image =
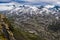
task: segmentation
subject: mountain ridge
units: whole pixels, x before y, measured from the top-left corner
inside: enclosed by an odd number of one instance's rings
[[[15,40],[15,37],[14,39],[13,34],[10,28],[11,28],[9,23],[7,21],[5,16],[1,14],[0,15],[0,31],[1,35],[0,33],[0,39],[3,40]],[[6,20],[6,21],[5,22],[5,20]]]

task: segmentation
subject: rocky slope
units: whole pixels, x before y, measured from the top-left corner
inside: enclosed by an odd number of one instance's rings
[[[15,37],[14,39],[13,34],[11,30],[12,30],[11,25],[7,19],[4,15],[0,14],[0,40],[15,40]]]
[[[7,17],[1,14],[0,15],[0,39],[3,40],[37,40],[41,39],[38,35],[32,34],[28,32],[26,32],[20,28],[16,27],[16,28],[14,27],[18,25],[14,25],[9,21],[12,21],[7,18],[5,18]]]
[[[9,19],[15,30],[16,29],[13,33],[14,33],[14,35],[17,40],[20,40],[21,39],[21,40],[24,40],[25,39],[25,40],[40,40],[41,39],[41,40],[60,40],[60,32],[59,31],[60,31],[60,6],[55,6],[56,5],[40,6],[40,7],[35,7],[35,6],[28,6],[26,5],[26,6],[23,5],[23,6],[19,6],[19,7],[14,8],[15,9],[9,10],[9,11],[2,11],[4,15],[6,15],[8,19]],[[18,30],[17,29],[18,29]],[[17,36],[18,35],[18,36]]]

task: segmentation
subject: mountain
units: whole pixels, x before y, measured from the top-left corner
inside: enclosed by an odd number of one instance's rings
[[[15,40],[14,36],[13,35],[12,29],[13,29],[10,22],[8,20],[4,15],[0,14],[0,39],[3,40]]]
[[[9,9],[2,11],[0,11],[0,13],[4,14],[10,21],[13,27],[16,29],[13,33],[14,33],[14,37],[18,40],[22,39],[21,40],[27,39],[25,40],[41,40],[39,39],[44,40],[60,40],[60,35],[59,37],[60,33],[60,6],[54,5],[49,5],[51,4],[47,5],[43,5],[45,6],[41,5],[37,7],[37,6],[28,5],[24,5],[20,6],[22,5],[16,6],[16,4],[13,4],[15,5],[11,5],[14,7],[10,10],[7,10]],[[5,4],[5,6],[6,6],[6,5]],[[10,6],[9,5],[9,7],[10,7]]]

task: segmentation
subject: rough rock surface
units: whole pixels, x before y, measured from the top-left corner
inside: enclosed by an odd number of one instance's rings
[[[10,25],[8,21],[7,23],[6,17],[4,15],[0,14],[0,39],[3,40],[15,40],[15,37],[14,39],[13,34],[9,27],[10,27]],[[6,21],[5,22],[5,20],[6,20]]]

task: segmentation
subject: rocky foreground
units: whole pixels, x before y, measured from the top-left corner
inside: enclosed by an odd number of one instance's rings
[[[16,27],[16,28],[13,25],[11,25],[11,23],[9,21],[8,18],[6,18],[6,16],[4,16],[4,15],[0,14],[0,38],[1,40],[40,40],[41,38],[37,35],[34,34],[33,33],[32,34],[28,32],[26,32],[20,28],[18,28]],[[15,26],[16,26],[16,25]]]
[[[15,40],[15,39],[11,30],[12,30],[11,27],[11,25],[7,19],[4,15],[0,14],[0,40]]]

